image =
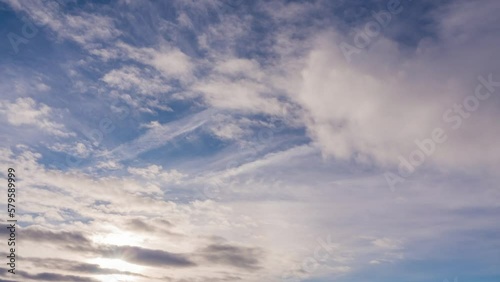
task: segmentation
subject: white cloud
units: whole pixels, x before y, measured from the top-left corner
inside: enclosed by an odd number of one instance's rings
[[[97,163],[96,168],[108,170],[117,170],[122,168],[123,166],[123,165],[116,161],[112,160],[108,160],[106,161],[101,161]]]
[[[158,93],[167,92],[172,88],[166,83],[158,76],[153,74],[150,70],[146,69],[140,69],[136,67],[127,66],[119,69],[115,69],[107,73],[102,79],[105,82],[111,86],[121,90],[132,90],[137,89],[139,93],[146,95],[154,95]]]
[[[194,86],[193,90],[202,94],[209,105],[218,108],[241,111],[245,113],[259,113],[273,114],[277,115],[282,113],[283,106],[281,102],[276,98],[270,95],[271,90],[264,85],[260,83],[244,79],[231,81],[220,77],[218,80],[211,79],[211,80],[201,82]]]
[[[242,136],[243,136],[244,132],[244,130],[242,129],[237,125],[233,123],[226,123],[224,124],[220,124],[211,127],[211,131],[218,137],[222,139],[231,140],[237,139]]]
[[[124,59],[132,59],[143,64],[151,66],[158,70],[166,79],[176,79],[187,80],[191,79],[192,73],[195,67],[192,61],[192,59],[177,48],[164,43],[160,44],[160,46],[156,48],[137,48],[121,42],[118,42],[116,46]]]
[[[167,76],[179,77],[182,76],[190,75],[192,71],[193,67],[189,57],[180,51],[181,50],[174,49],[172,50],[163,50],[154,52],[150,52],[150,58],[148,61],[148,63],[156,68]]]
[[[209,129],[214,135],[223,140],[237,140],[249,132],[246,128],[249,124],[244,120],[235,120],[232,116],[228,115],[218,114],[213,114],[210,122]]]
[[[58,143],[60,142],[46,146],[51,150],[59,152],[63,152],[71,155],[80,157],[85,158],[89,156],[91,152],[90,148],[87,143],[87,145],[81,142],[76,142],[71,144],[65,143]]]
[[[63,124],[53,121],[54,117],[54,111],[48,106],[42,103],[38,103],[31,98],[19,98],[14,102],[5,101],[0,101],[0,114],[4,115],[10,124],[16,126],[34,126],[49,134],[61,137],[75,136],[75,133],[68,131]]]
[[[473,93],[479,83],[477,76],[487,77],[490,72],[485,65],[470,64],[466,71],[458,68],[439,71],[443,66],[454,65],[458,63],[455,57],[442,54],[440,48],[430,48],[425,55],[407,58],[403,57],[395,42],[381,38],[370,51],[360,55],[364,60],[356,63],[349,64],[334,42],[342,42],[342,36],[321,33],[321,38],[310,53],[304,68],[300,73],[300,87],[290,88],[291,97],[303,108],[304,120],[309,134],[326,156],[332,156],[340,160],[353,159],[385,165],[398,163],[400,155],[405,157],[417,148],[415,142],[430,137],[434,128],[439,127],[444,129],[449,138],[432,157],[433,162],[450,166],[497,165],[500,152],[494,145],[500,134],[498,129],[484,127],[484,121],[497,118],[500,114],[490,107],[490,103],[498,104],[498,97],[493,97],[486,103],[482,103],[481,108],[473,113],[471,118],[464,121],[464,126],[457,131],[450,129],[450,123],[443,120],[443,114],[455,104],[462,104],[463,98]],[[482,50],[468,50],[469,46],[459,46],[483,63],[492,51],[488,46],[476,46]],[[473,142],[471,136],[489,136]],[[500,74],[493,79],[500,80]],[[485,154],[486,148],[491,153]]]
[[[42,92],[46,92],[50,90],[51,88],[51,87],[41,82],[40,82],[38,83],[37,83],[35,87],[36,87],[36,89]]]
[[[154,165],[150,165],[150,166],[143,168],[134,167],[130,167],[127,169],[129,173],[139,176],[144,179],[147,179],[148,181],[152,181],[156,179],[161,181],[163,183],[177,183],[183,178],[187,176],[175,169],[168,171],[164,171],[162,166]]]

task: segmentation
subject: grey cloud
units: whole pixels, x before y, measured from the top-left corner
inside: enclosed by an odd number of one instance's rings
[[[227,244],[212,244],[201,250],[201,256],[206,260],[213,263],[228,265],[244,269],[250,270],[254,270],[259,268],[259,258],[263,253],[260,249],[256,248],[241,247]]]
[[[99,282],[99,280],[94,279],[87,277],[78,276],[70,275],[65,275],[54,273],[50,273],[46,272],[37,274],[30,274],[26,272],[22,271],[21,272],[17,272],[17,275],[19,275],[24,278],[39,281],[55,281],[76,282]]]
[[[2,235],[2,237],[5,237],[5,235],[9,234],[9,230],[6,228],[10,225],[5,224],[1,223],[3,224],[0,224],[0,235]]]
[[[65,243],[67,248],[73,251],[92,253],[104,257],[115,258],[119,258],[128,262],[141,265],[156,266],[163,266],[184,267],[195,266],[196,264],[181,254],[176,254],[160,250],[148,249],[132,246],[95,245],[83,235],[75,232],[61,231],[56,232],[42,229],[37,227],[24,228],[21,234],[23,239],[26,240],[41,242],[53,242],[59,244]]]
[[[173,226],[169,221],[161,219],[152,219],[134,218],[127,220],[124,224],[125,228],[136,232],[149,233],[159,233],[165,235],[179,237],[184,236],[178,233],[172,232],[167,229]]]
[[[186,255],[172,253],[165,251],[153,249],[149,249],[133,246],[98,245],[88,245],[74,246],[68,246],[68,248],[74,251],[89,253],[92,253],[98,256],[108,258],[114,258],[123,260],[133,264],[153,266],[189,267],[197,265],[185,256]]]
[[[151,266],[165,266],[186,267],[195,266],[196,264],[181,254],[176,254],[160,250],[148,249],[132,246],[108,246],[100,249],[100,251],[103,256],[123,259],[124,260],[135,264]]]
[[[7,269],[2,269],[1,273],[0,271],[0,276],[4,277],[6,279],[0,278],[0,282],[16,282],[14,281],[9,279],[12,277],[12,274],[9,273],[5,270]],[[4,257],[5,254],[6,256],[6,253],[0,253],[0,256],[3,257]]]
[[[53,231],[34,226],[29,227],[21,229],[23,230],[19,233],[19,237],[24,240],[34,241],[41,242],[53,242],[71,244],[79,244],[77,245],[86,244],[91,244],[90,240],[80,233],[67,231]]]
[[[57,265],[59,270],[64,270],[81,273],[90,274],[117,274],[137,276],[144,277],[148,277],[146,276],[126,271],[122,271],[114,269],[102,268],[97,264],[84,263],[76,261],[66,260],[62,259],[44,258],[23,258],[23,261],[27,261],[31,262],[39,267],[43,267],[48,269],[53,268],[54,265]]]
[[[131,228],[133,230],[147,231],[152,232],[156,230],[157,229],[153,226],[144,222],[143,220],[137,218],[135,219],[131,219],[126,223],[127,227]]]
[[[27,228],[25,234],[26,238],[30,240],[47,241],[61,243],[66,243],[66,247],[71,250],[80,252],[91,253],[102,257],[113,258],[118,258],[133,264],[161,267],[169,266],[172,267],[193,267],[197,265],[192,259],[201,257],[204,262],[227,265],[248,270],[254,270],[259,268],[259,257],[262,256],[262,251],[257,248],[240,247],[228,244],[221,241],[212,243],[194,254],[178,254],[156,249],[149,249],[133,246],[96,245],[91,243],[89,239],[79,233],[63,231],[59,232],[55,232],[33,228]],[[92,270],[97,270],[103,273],[109,270],[101,269],[96,269],[97,265],[87,264],[66,266],[67,270],[86,272]],[[146,226],[147,229],[154,228],[140,220],[136,219],[128,222],[137,227]]]

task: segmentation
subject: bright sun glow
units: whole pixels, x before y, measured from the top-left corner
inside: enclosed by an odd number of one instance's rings
[[[120,271],[124,271],[136,273],[140,273],[143,269],[143,267],[141,266],[129,263],[120,259],[95,258],[97,259],[95,259],[89,260],[89,263],[97,264],[102,268],[115,269]]]
[[[144,237],[138,235],[130,232],[123,231],[113,226],[107,226],[106,233],[95,234],[91,239],[96,243],[106,245],[129,246],[141,246],[144,241]],[[98,258],[87,261],[90,263],[96,264],[103,268],[110,269],[114,269],[125,272],[140,273],[143,271],[144,267],[126,262],[126,261],[120,259]],[[118,274],[114,274],[112,275],[104,275],[100,276],[100,280],[104,282],[134,281],[138,280],[134,276]]]

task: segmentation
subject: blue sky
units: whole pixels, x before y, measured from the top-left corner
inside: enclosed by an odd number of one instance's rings
[[[0,114],[4,123],[0,126],[2,175],[10,166],[18,171],[19,269],[15,276],[2,272],[0,281],[342,281],[485,281],[500,281],[500,229],[495,225],[500,215],[498,182],[500,130],[496,123],[500,115],[499,16],[498,1],[362,0],[350,1],[253,1],[231,0],[108,1],[0,0]]]

